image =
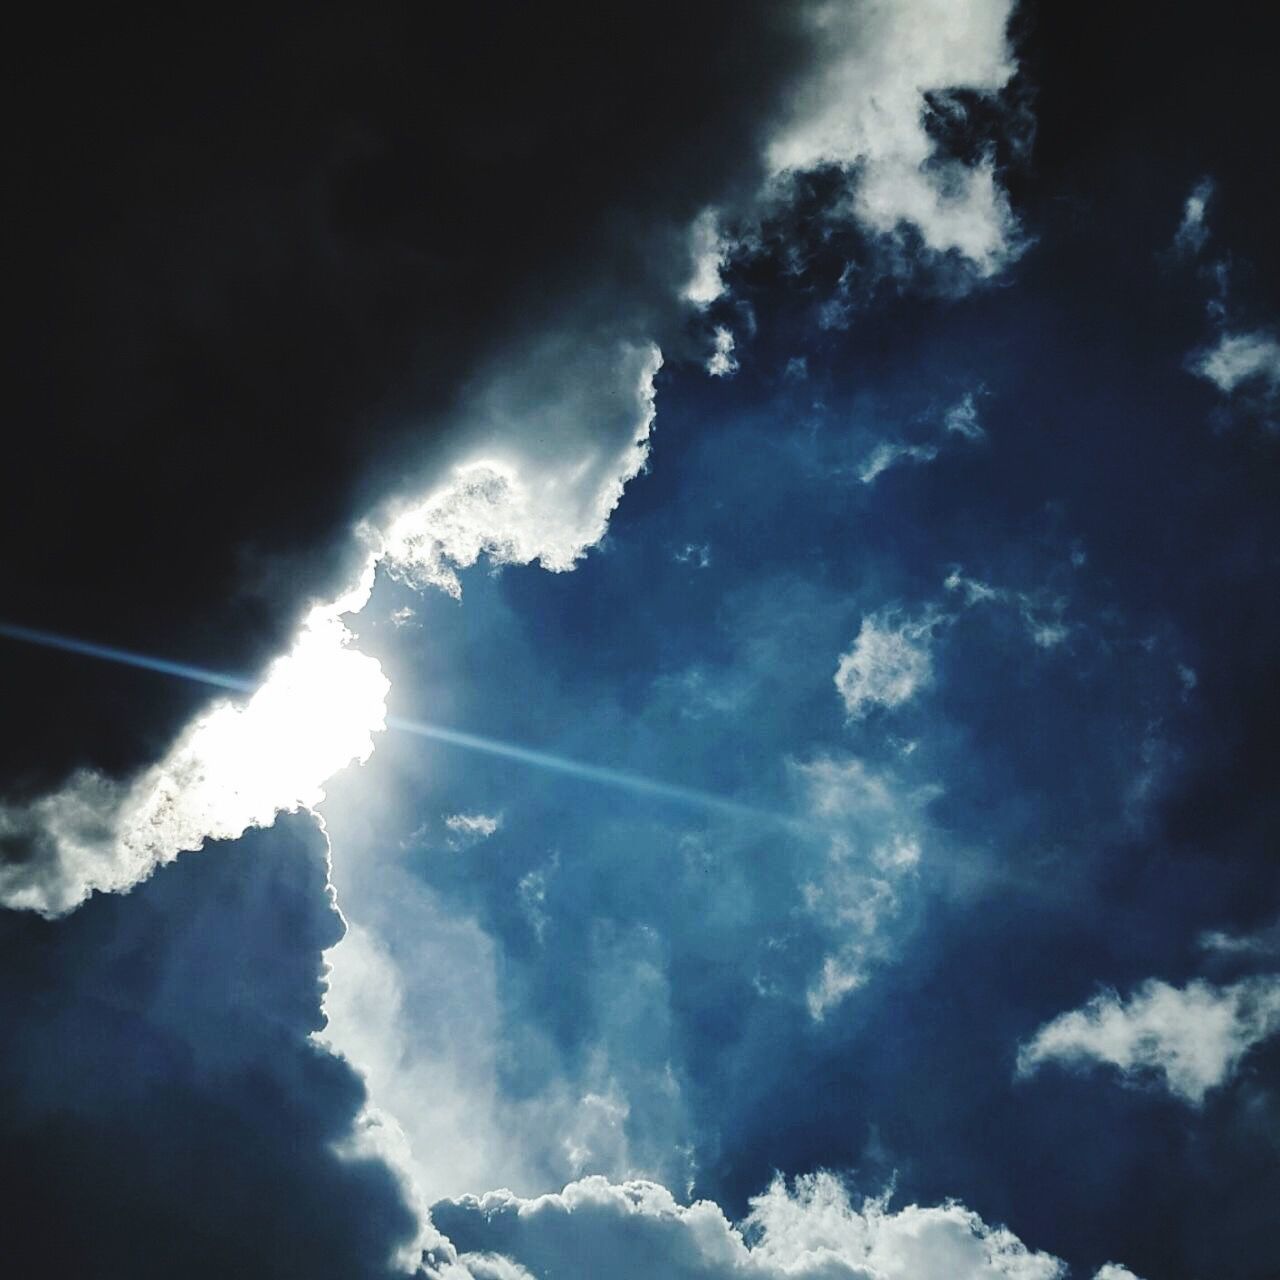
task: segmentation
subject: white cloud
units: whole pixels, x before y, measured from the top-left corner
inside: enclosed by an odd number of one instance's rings
[[[824,56],[820,67],[796,89],[786,117],[768,146],[767,159],[775,178],[832,164],[856,174],[853,215],[872,232],[890,236],[906,225],[916,228],[929,251],[958,253],[980,277],[993,275],[1020,252],[1017,227],[989,156],[970,166],[942,154],[926,127],[927,95],[961,88],[993,97],[1013,76],[1014,66],[1006,36],[1012,0],[979,0],[959,5],[947,0],[918,0],[910,4],[882,3],[852,6],[814,2],[805,11]],[[950,110],[963,110],[953,99]]]
[[[946,590],[961,592],[966,608],[980,603],[1000,601],[1006,598],[1007,593],[977,579],[964,575],[958,567],[951,570],[943,584]]]
[[[846,950],[825,956],[818,977],[806,991],[806,1005],[811,1018],[816,1022],[824,1021],[829,1012],[843,1002],[845,998],[865,985],[868,977],[862,956],[855,951]]]
[[[850,718],[861,719],[874,707],[894,708],[907,702],[920,690],[931,683],[933,674],[930,647],[937,620],[929,615],[917,619],[903,618],[890,610],[864,617],[852,648],[839,659],[834,682]]]
[[[840,1179],[822,1172],[797,1178],[790,1187],[780,1178],[752,1201],[748,1217],[736,1227],[713,1201],[681,1205],[664,1186],[649,1182],[610,1183],[599,1177],[568,1184],[561,1193],[526,1200],[501,1190],[459,1201],[451,1212],[465,1211],[475,1232],[492,1229],[513,1258],[536,1273],[571,1280],[594,1280],[606,1270],[612,1280],[899,1280],[1059,1280],[1067,1270],[1056,1257],[1029,1248],[1007,1229],[989,1224],[956,1201],[928,1208],[912,1204],[891,1212],[885,1199],[868,1199],[856,1208]]]
[[[729,243],[721,231],[717,210],[710,208],[704,210],[695,220],[689,232],[692,274],[683,292],[683,298],[701,308],[707,307],[724,293],[725,287],[720,274],[728,256]]]
[[[721,325],[714,330],[714,349],[705,366],[710,376],[721,377],[731,376],[740,368],[734,355],[735,341],[733,333]]]
[[[950,407],[944,415],[944,424],[947,431],[959,435],[968,440],[975,441],[985,438],[986,433],[979,421],[974,395],[967,392],[960,401]]]
[[[1141,1280],[1137,1275],[1122,1265],[1108,1262],[1101,1267],[1095,1274],[1094,1280]]]
[[[325,954],[328,971],[324,1008],[327,1025],[317,1041],[348,1059],[366,1081],[375,1110],[357,1130],[352,1155],[369,1154],[373,1149],[404,1175],[419,1206],[465,1187],[488,1186],[495,1177],[511,1185],[530,1186],[537,1176],[523,1163],[528,1153],[516,1149],[502,1113],[495,1058],[499,1016],[494,946],[477,925],[445,911],[424,888],[399,875],[395,879],[403,900],[415,906],[416,933],[402,943],[408,964],[394,955],[378,929],[350,922],[342,940]],[[416,1006],[432,1009],[427,1021],[409,1015]],[[441,1023],[448,1024],[448,1037],[438,1034]]]
[[[1115,1066],[1126,1079],[1160,1077],[1170,1092],[1195,1107],[1202,1103],[1207,1092],[1229,1081],[1250,1048],[1280,1031],[1280,974],[1249,978],[1223,988],[1196,979],[1181,990],[1159,980],[1148,980],[1125,1002],[1113,990],[1098,994],[1081,1009],[1061,1014],[1041,1028],[1018,1052],[1017,1074],[1028,1077],[1048,1061],[1078,1066],[1099,1063]]]
[[[1029,638],[1037,647],[1047,649],[1055,648],[1069,638],[1073,627],[1062,620],[1069,602],[1063,597],[1050,595],[1045,591],[1019,592],[995,587],[964,574],[957,568],[951,570],[944,582],[945,590],[960,593],[965,608],[987,603],[1008,604],[1018,610]],[[1073,550],[1070,562],[1077,568],[1084,562]]]
[[[858,470],[858,479],[865,484],[872,484],[879,475],[901,461],[910,461],[920,463],[931,461],[938,455],[937,447],[930,445],[913,446],[885,441],[876,445],[863,461]]]
[[[436,586],[457,597],[461,590],[457,569],[472,566],[484,554],[495,564],[537,563],[552,571],[567,571],[600,539],[628,481],[644,467],[655,410],[653,381],[662,359],[654,346],[623,344],[579,348],[563,338],[540,343],[523,364],[494,373],[465,407],[463,434],[471,443],[443,483],[394,514],[382,538],[383,560],[392,573],[419,587]]]
[[[1186,199],[1181,221],[1174,237],[1174,251],[1189,257],[1197,254],[1207,241],[1209,232],[1206,222],[1207,208],[1215,189],[1212,179],[1206,177],[1199,180]]]
[[[450,834],[448,841],[450,849],[459,850],[468,848],[492,836],[500,829],[502,822],[501,814],[495,815],[459,813],[445,816],[444,825]]]
[[[801,889],[807,913],[827,931],[829,949],[804,995],[810,1017],[818,1023],[869,980],[873,969],[891,956],[893,943],[886,929],[901,910],[903,892],[920,865],[925,837],[922,810],[938,793],[936,788],[903,789],[891,774],[874,772],[854,756],[838,759],[823,756],[805,763],[792,762],[791,769],[805,789],[805,808],[813,828],[825,838],[825,854]]]
[[[1262,331],[1236,334],[1223,334],[1214,348],[1200,354],[1192,363],[1193,372],[1213,383],[1225,394],[1230,394],[1244,384],[1258,382],[1264,384],[1267,394],[1273,396],[1280,392],[1280,344],[1273,335]]]
[[[1252,934],[1238,935],[1219,930],[1207,931],[1199,935],[1198,944],[1202,949],[1224,955],[1267,956],[1280,955],[1280,919],[1270,925]]]

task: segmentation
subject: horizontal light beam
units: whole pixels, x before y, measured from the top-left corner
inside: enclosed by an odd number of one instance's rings
[[[104,660],[223,688],[251,693],[256,686],[248,680],[210,671],[197,667],[60,635],[53,633],[0,622],[0,636],[15,640]]]
[[[388,728],[588,781],[706,810],[773,822],[786,821],[779,815],[706,792],[416,720],[388,716]],[[0,622],[0,637],[106,661],[239,692],[252,693],[258,686],[252,681],[185,664],[31,628]]]
[[[714,794],[556,755],[427,723],[389,716],[388,727],[470,750],[492,755],[604,785],[620,788],[661,799],[734,815],[761,818],[777,822],[778,816]]]

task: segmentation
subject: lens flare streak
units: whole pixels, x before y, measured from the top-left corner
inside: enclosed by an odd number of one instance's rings
[[[635,794],[733,816],[774,822],[785,821],[780,815],[710,793],[566,757],[417,720],[389,716],[386,727],[459,748],[482,753],[602,785],[627,790]],[[239,692],[252,693],[258,686],[249,680],[182,663],[0,621],[0,637],[106,661]]]

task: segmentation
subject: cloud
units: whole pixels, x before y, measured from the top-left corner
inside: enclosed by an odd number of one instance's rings
[[[1140,1280],[1140,1278],[1127,1268],[1118,1264],[1107,1262],[1095,1274],[1094,1280]]]
[[[1199,935],[1198,944],[1201,949],[1222,955],[1233,956],[1252,956],[1267,957],[1280,955],[1280,919],[1270,925],[1251,934],[1238,935],[1219,930],[1207,931]]]
[[[1067,598],[1049,594],[1046,590],[1014,591],[994,586],[963,574],[959,568],[952,568],[944,582],[945,590],[960,593],[965,608],[988,603],[1008,604],[1016,608],[1021,617],[1028,636],[1038,648],[1054,649],[1070,637],[1072,627],[1062,620],[1068,604]],[[1074,550],[1070,561],[1074,567],[1080,567],[1084,562]]]
[[[6,1212],[6,1255],[18,1275],[187,1276],[339,1275],[357,1280],[393,1280],[392,1256],[416,1238],[415,1216],[385,1163],[344,1159],[336,1149],[365,1099],[362,1083],[347,1065],[310,1042],[319,1018],[323,952],[344,928],[328,888],[326,840],[307,818],[288,818],[222,849],[218,858],[186,859],[140,887],[131,898],[99,897],[56,927],[29,915],[0,912],[0,1017],[7,1034],[0,1074],[0,1150],[20,1212]]]
[[[1280,390],[1280,344],[1273,335],[1263,330],[1245,333],[1222,334],[1215,346],[1197,355],[1192,362],[1192,371],[1213,383],[1222,392],[1229,395],[1246,384],[1261,383],[1268,397],[1275,397]]]
[[[938,455],[937,447],[930,445],[913,446],[885,441],[879,443],[863,461],[858,470],[858,479],[864,484],[871,484],[885,471],[901,461],[924,462],[932,461]]]
[[[1067,1268],[1053,1256],[1030,1249],[1005,1227],[991,1226],[958,1202],[890,1211],[886,1199],[869,1198],[856,1208],[844,1184],[830,1173],[798,1177],[791,1185],[778,1177],[764,1193],[753,1198],[746,1219],[734,1226],[717,1204],[704,1200],[683,1206],[661,1185],[636,1180],[618,1185],[596,1177],[569,1184],[561,1193],[526,1200],[502,1190],[434,1206],[436,1218],[462,1251],[461,1262],[467,1263],[473,1249],[502,1254],[535,1274],[574,1280],[592,1280],[604,1273],[621,1280],[813,1280],[1060,1280]]]
[[[970,441],[985,439],[986,433],[979,421],[973,393],[966,393],[960,401],[950,407],[944,415],[944,424],[947,431],[957,434]]]
[[[824,930],[828,949],[804,996],[810,1019],[821,1023],[833,1009],[866,984],[874,967],[892,956],[892,941],[885,928],[902,910],[902,890],[914,877],[921,862],[925,836],[922,809],[938,794],[935,788],[904,789],[890,774],[875,772],[856,757],[837,759],[826,756],[790,767],[805,789],[806,808],[812,825],[825,839],[825,854],[800,889],[807,914]]]
[[[876,706],[891,709],[903,705],[933,681],[933,671],[930,649],[937,620],[927,614],[915,620],[888,610],[864,617],[851,649],[840,657],[833,681],[851,719],[862,719]]]
[[[1087,1066],[1094,1062],[1114,1066],[1127,1081],[1157,1077],[1176,1098],[1198,1107],[1210,1091],[1230,1081],[1248,1050],[1280,1031],[1280,975],[1255,976],[1223,988],[1198,979],[1179,989],[1157,979],[1148,980],[1125,1001],[1114,991],[1103,991],[1081,1008],[1060,1015],[1039,1029],[1018,1051],[1017,1072],[1020,1077],[1031,1076],[1045,1063],[1057,1061],[1069,1066]]]
[[[1216,187],[1211,178],[1205,177],[1198,181],[1186,199],[1182,219],[1175,234],[1173,243],[1175,252],[1183,256],[1192,257],[1202,249],[1208,238],[1209,233],[1205,218],[1208,205]]]
[[[448,839],[449,847],[456,850],[468,848],[491,837],[499,830],[502,822],[501,814],[496,815],[458,813],[445,816],[444,824],[450,835]]]
[[[729,253],[729,243],[722,233],[717,212],[714,208],[707,208],[694,220],[689,233],[690,253],[693,266],[692,274],[683,291],[683,297],[699,308],[705,308],[718,299],[726,289],[720,274]]]
[[[712,562],[710,543],[687,543],[682,547],[673,553],[673,558],[677,563],[689,564],[698,569],[708,569]]]
[[[944,154],[926,126],[931,95],[962,89],[993,99],[1008,83],[1015,69],[1005,33],[1013,5],[1007,0],[980,0],[960,7],[942,0],[918,0],[914,3],[861,6],[809,4],[804,11],[822,51],[820,65],[793,93],[789,109],[767,148],[767,160],[775,179],[825,166],[838,166],[854,176],[853,215],[868,231],[890,237],[906,226],[917,231],[927,252],[958,255],[978,277],[990,277],[1014,259],[1022,249],[1017,226],[989,155],[970,165]],[[946,100],[948,109],[963,118],[964,108],[955,96]]]
[[[562,337],[538,343],[523,365],[496,371],[461,410],[466,449],[447,477],[423,498],[399,506],[381,535],[381,552],[387,571],[417,587],[435,586],[457,597],[462,591],[456,571],[473,565],[483,554],[496,564],[537,564],[556,572],[567,571],[601,538],[626,484],[644,466],[655,409],[653,380],[662,362],[657,347],[625,343],[581,345]]]
[[[735,341],[733,333],[725,327],[721,326],[716,328],[714,335],[714,349],[705,366],[708,373],[715,377],[723,377],[732,376],[740,367],[734,355]]]

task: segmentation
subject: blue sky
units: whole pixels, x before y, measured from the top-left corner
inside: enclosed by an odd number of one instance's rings
[[[34,427],[25,481],[9,495],[0,769],[0,1007],[9,1029],[0,1160],[28,1274],[520,1279],[573,1276],[843,1280],[1258,1280],[1280,1269],[1280,957],[1274,761],[1280,311],[1263,57],[1247,21],[1135,12],[1120,23],[999,1],[848,5],[598,15],[562,47],[528,17],[281,22],[261,53],[228,26],[200,53],[178,28],[115,50],[167,112],[105,89],[99,164],[78,116],[49,109],[26,141],[32,189],[114,210],[74,260],[30,277],[33,346],[15,396]],[[33,207],[23,213],[32,261],[66,263],[71,231]],[[527,105],[519,120],[483,87],[488,57]],[[75,83],[81,54],[47,55],[54,82]],[[653,65],[670,77],[666,97],[637,106]]]

